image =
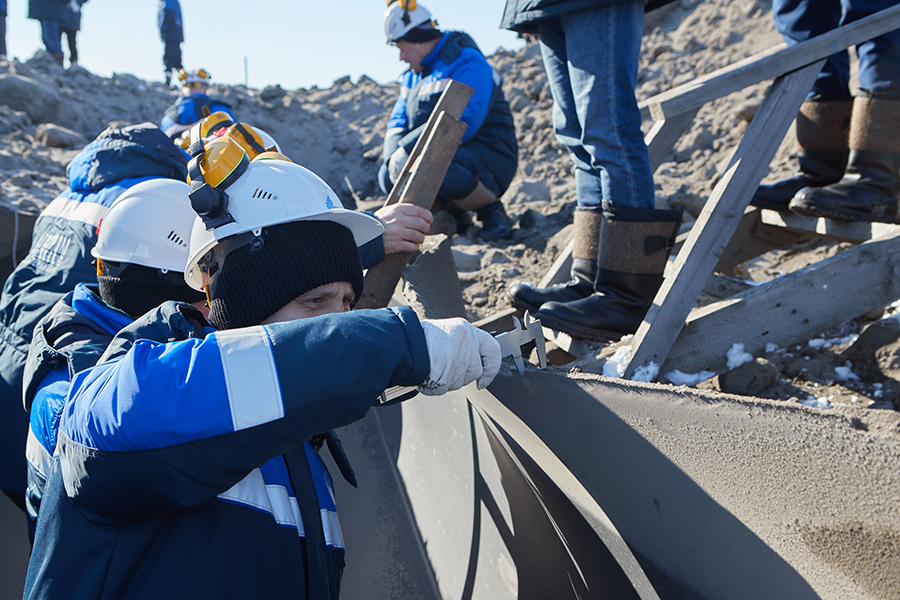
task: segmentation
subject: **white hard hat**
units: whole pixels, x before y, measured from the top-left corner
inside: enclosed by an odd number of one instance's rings
[[[91,251],[93,257],[111,262],[134,264],[179,273],[183,272],[188,256],[190,231],[197,214],[192,209],[188,196],[191,188],[185,182],[169,179],[154,179],[132,186],[115,201],[100,223],[97,242]]]
[[[206,85],[209,85],[210,81],[210,75],[206,70],[201,68],[201,69],[190,71],[186,71],[185,69],[181,69],[178,76],[181,82],[185,85],[195,83]]]
[[[263,228],[296,221],[331,221],[347,227],[352,233],[357,246],[361,246],[382,234],[384,230],[380,221],[366,214],[344,209],[337,195],[323,180],[306,168],[286,160],[266,159],[266,154],[246,165],[246,170],[223,190],[214,188],[206,194],[223,194],[225,207],[217,208],[215,213],[202,213],[194,222],[190,238],[190,251],[185,273],[185,281],[195,290],[203,290],[204,284],[200,263],[202,258],[219,243],[231,237],[250,232],[255,236],[260,236]]]
[[[417,27],[432,20],[432,15],[425,7],[417,4],[416,0],[400,0],[391,2],[388,6],[384,15],[383,27],[388,43],[395,42]]]

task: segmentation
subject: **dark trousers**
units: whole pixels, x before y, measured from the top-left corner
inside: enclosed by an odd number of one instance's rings
[[[60,24],[58,21],[40,20],[41,27],[42,41],[47,51],[52,54],[61,54],[62,52],[60,36]]]
[[[181,69],[183,67],[182,62],[181,42],[167,41],[166,40],[165,45],[163,61],[164,61],[164,70],[168,72]]]
[[[897,0],[773,0],[773,14],[776,27],[789,45],[794,45],[897,4]],[[900,95],[900,29],[859,45],[855,48],[859,59],[859,74],[860,88],[866,92],[882,94]],[[818,77],[810,96],[828,99],[850,98],[849,79],[849,54],[845,51],[829,57]]]
[[[76,64],[78,60],[78,55],[76,39],[78,30],[61,27],[59,31],[60,48],[62,48],[62,39],[64,34],[66,35],[70,58],[70,64]]]
[[[6,14],[0,14],[0,55],[7,55],[6,36]]]

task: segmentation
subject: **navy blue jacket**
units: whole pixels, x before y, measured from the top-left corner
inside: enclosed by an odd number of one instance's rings
[[[178,0],[160,0],[159,5],[158,23],[162,42],[173,42],[182,43],[184,39],[181,8]]]
[[[29,521],[29,533],[33,535],[45,484],[56,447],[59,421],[73,374],[95,365],[114,335],[133,321],[129,315],[104,303],[100,297],[97,286],[79,283],[74,290],[59,300],[35,328],[24,371],[23,382],[25,407],[30,411],[30,424],[26,449],[28,465],[28,487],[26,493],[26,505]]]
[[[60,421],[58,447],[46,488],[24,594],[27,599],[262,598],[337,599],[343,563],[342,540],[332,516],[333,501],[315,481],[328,473],[308,441],[309,437],[362,419],[383,389],[395,385],[418,385],[427,377],[430,367],[424,332],[410,307],[359,311],[226,331],[211,331],[178,311],[179,304],[169,302],[142,317],[115,337],[97,366],[75,375]]]
[[[28,5],[28,18],[39,20],[57,21],[61,22],[65,20],[66,14],[66,8],[69,4],[69,0],[29,0]]]
[[[4,15],[4,17],[7,13],[7,0],[0,0],[0,15]]]
[[[635,0],[507,0],[504,10],[500,28],[513,30],[522,33],[537,33],[539,21],[557,17],[568,12],[594,7],[634,1]],[[646,9],[650,10],[671,2],[673,0],[644,0]]]
[[[24,366],[34,327],[49,311],[55,303],[82,282],[96,282],[96,275],[89,252],[96,242],[96,228],[111,204],[128,188],[144,180],[155,178],[186,179],[186,156],[154,125],[144,124],[121,129],[108,129],[81,151],[68,166],[69,188],[50,203],[36,220],[30,252],[8,278],[0,296],[0,488],[24,495],[26,486],[26,466],[24,455],[28,419],[22,405],[22,379]]]
[[[75,11],[69,6],[67,6],[65,19],[61,23],[61,28],[70,30],[79,31],[81,24],[81,11]],[[89,0],[76,0],[77,4],[81,7]]]
[[[233,121],[237,120],[228,104],[211,98],[205,94],[193,94],[186,96],[182,96],[171,106],[167,109],[161,122],[160,127],[165,133],[171,137],[184,131],[185,127],[193,124],[204,118],[204,107],[209,109],[210,113],[221,111],[227,113]]]
[[[501,195],[514,177],[518,162],[516,134],[512,115],[502,90],[500,76],[490,65],[476,44],[468,34],[461,32],[446,32],[433,51],[421,62],[425,71],[418,73],[407,70],[402,77],[400,94],[390,114],[383,150],[383,159],[387,160],[399,146],[410,152],[423,131],[429,117],[440,96],[451,80],[467,84],[475,90],[461,118],[468,125],[460,146],[470,149],[501,183]]]

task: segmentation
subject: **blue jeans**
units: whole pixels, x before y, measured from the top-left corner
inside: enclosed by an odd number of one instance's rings
[[[46,48],[47,52],[54,54],[61,54],[62,50],[60,36],[60,24],[58,21],[40,20],[41,27],[42,41]]]
[[[541,49],[554,103],[553,119],[556,136],[568,149],[574,163],[578,206],[599,206],[602,199],[625,206],[648,209],[654,208],[654,187],[649,157],[641,129],[641,117],[634,94],[643,27],[643,1],[634,1],[569,12],[539,24]]]
[[[897,0],[773,0],[773,14],[775,25],[788,45],[793,45],[863,18],[883,9],[896,5]],[[900,29],[856,46],[859,59],[859,77],[861,90],[872,93],[900,95]],[[809,96],[824,99],[848,99],[852,96],[849,86],[849,59],[847,51],[843,51],[829,57],[818,77]]]

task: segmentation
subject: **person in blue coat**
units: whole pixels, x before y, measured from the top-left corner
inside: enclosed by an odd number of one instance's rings
[[[662,283],[664,269],[682,219],[682,210],[656,210],[653,174],[641,127],[641,117],[635,96],[645,5],[644,0],[507,0],[501,27],[539,36],[542,57],[554,103],[553,122],[557,138],[567,147],[574,164],[577,204],[574,219],[574,247],[570,281],[545,288],[518,283],[508,290],[515,306],[534,311],[545,326],[591,341],[605,342],[636,331]]]
[[[57,449],[44,493],[24,598],[261,598],[338,599],[345,553],[329,474],[317,452],[324,433],[362,418],[385,388],[395,385],[420,386],[423,392],[439,394],[474,381],[486,386],[499,369],[499,343],[462,319],[420,321],[408,307],[349,312],[364,283],[357,247],[380,233],[381,225],[370,216],[343,209],[331,189],[320,179],[298,165],[271,156],[249,162],[243,152],[232,153],[227,138],[191,166],[192,204],[200,213],[192,232],[185,281],[209,293],[211,327],[185,304],[165,303],[116,334],[97,366],[75,375],[60,418]],[[213,150],[221,150],[219,161],[208,161]]]
[[[436,28],[427,9],[413,0],[400,0],[389,5],[384,16],[384,29],[388,42],[400,49],[400,59],[410,65],[402,77],[400,94],[391,112],[384,141],[383,158],[377,178],[383,192],[387,194],[398,177],[441,94],[451,80],[469,85],[475,90],[461,117],[467,128],[437,195],[452,211],[474,210],[482,224],[481,237],[487,240],[505,237],[511,232],[508,219],[500,198],[512,181],[518,166],[518,150],[513,117],[501,87],[501,79],[469,35],[458,31],[443,32]]]
[[[148,179],[165,178],[185,180],[187,156],[155,126],[147,123],[120,129],[107,129],[75,156],[67,168],[69,188],[52,201],[39,216],[35,224],[30,251],[6,281],[0,296],[0,488],[23,508],[26,485],[26,464],[24,457],[29,417],[22,407],[22,375],[34,328],[58,300],[73,290],[79,282],[96,282],[96,275],[89,252],[96,242],[96,229],[115,199],[132,186]]]
[[[6,31],[7,1],[5,0],[0,0],[0,61],[5,61],[7,58]]]
[[[78,65],[77,34],[81,26],[81,13],[82,7],[88,0],[71,0],[67,6],[65,19],[60,24],[59,32],[60,38],[60,47],[62,52],[62,38],[65,34],[69,51],[69,58],[70,66]]]
[[[183,69],[179,72],[178,77],[182,84],[181,95],[175,103],[167,109],[161,121],[160,128],[171,138],[177,137],[192,126],[211,114],[218,112],[223,112],[234,122],[238,122],[228,103],[211,98],[207,94],[211,78],[209,73],[204,69],[188,72]]]
[[[159,0],[158,25],[161,39],[164,44],[164,82],[168,85],[174,76],[183,69],[181,45],[184,41],[184,37],[181,8],[178,0]]]
[[[188,197],[191,188],[184,182],[166,179],[156,179],[140,183],[132,187],[116,200],[99,226],[97,243],[91,252],[97,263],[98,284],[82,283],[56,303],[49,313],[36,325],[25,367],[23,381],[25,407],[31,416],[26,451],[28,465],[27,512],[32,540],[44,487],[55,450],[59,421],[72,375],[94,365],[115,334],[134,320],[168,300],[190,303],[205,315],[206,295],[187,286],[183,278],[183,270],[188,258],[188,241],[195,216]]]
[[[61,65],[63,64],[63,54],[60,41],[60,24],[66,20],[66,11],[70,0],[28,0],[28,19],[39,20],[41,27],[41,38],[47,52]]]

